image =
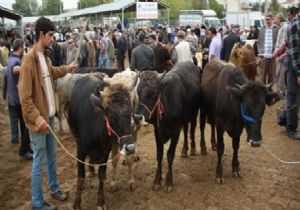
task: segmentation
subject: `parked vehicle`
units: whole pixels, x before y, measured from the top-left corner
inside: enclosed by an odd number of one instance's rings
[[[243,28],[248,28],[251,26],[255,26],[255,24],[258,28],[262,28],[264,25],[264,16],[260,14],[262,13],[258,11],[250,11],[246,12],[246,11],[244,12],[227,12],[226,15],[226,22],[228,26],[232,25],[233,24],[238,24]]]
[[[217,16],[216,12],[212,10],[181,10],[179,16],[179,25],[182,26],[189,26],[194,27],[198,25],[204,25],[207,27],[215,26],[217,28],[221,26],[220,20]]]

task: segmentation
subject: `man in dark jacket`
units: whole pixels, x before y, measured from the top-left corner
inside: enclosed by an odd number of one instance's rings
[[[239,25],[232,25],[232,30],[226,37],[223,42],[223,47],[221,53],[221,59],[227,61],[228,63],[231,53],[232,49],[235,43],[240,42],[239,31]]]
[[[124,34],[121,34],[120,31],[117,35],[117,62],[118,68],[121,72],[122,71],[125,69],[125,64],[124,64],[127,47],[127,44],[126,39]]]
[[[145,35],[142,31],[139,35],[138,40],[139,38],[140,44],[132,51],[132,55],[130,67],[131,70],[137,70],[139,71],[150,70],[154,69],[154,53],[153,49],[145,44]]]
[[[21,105],[17,88],[19,77],[21,62],[22,57],[24,52],[24,42],[20,39],[15,39],[13,43],[13,52],[10,56],[8,60],[6,75],[7,73],[7,98],[11,129],[11,142],[14,144],[19,142],[18,138],[19,128],[20,124],[21,136],[21,145],[19,151],[19,155],[29,160],[33,158],[32,151],[30,145],[30,141],[29,132],[25,125],[22,115]]]

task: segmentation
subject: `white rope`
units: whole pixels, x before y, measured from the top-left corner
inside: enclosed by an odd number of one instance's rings
[[[282,163],[287,164],[300,164],[300,161],[285,161],[281,159],[274,154],[267,148],[266,148],[264,144],[261,144],[262,148],[268,152],[272,157]]]
[[[66,149],[62,143],[56,135],[50,126],[48,126],[49,129],[51,133],[60,145],[65,152],[71,157],[81,163],[88,166],[98,167],[99,166],[104,166],[108,164],[110,162],[112,162],[112,160],[109,160],[105,163],[99,164],[95,164],[87,163],[83,161],[82,161],[79,159],[74,155]]]

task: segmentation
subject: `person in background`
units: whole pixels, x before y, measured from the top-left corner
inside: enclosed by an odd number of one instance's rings
[[[49,130],[54,130],[54,117],[56,110],[54,92],[54,82],[53,80],[64,76],[69,72],[74,72],[77,66],[76,62],[72,62],[69,66],[53,67],[50,60],[48,50],[53,41],[53,37],[55,30],[54,24],[48,19],[44,17],[40,17],[35,23],[36,39],[36,43],[33,47],[24,57],[21,66],[18,88],[24,121],[26,126],[29,130],[30,137],[34,153],[32,165],[31,184],[32,193],[31,194],[33,210],[53,210],[57,209],[54,205],[50,204],[44,200],[43,189],[43,170],[47,168],[48,180],[48,185],[50,189],[52,198],[61,201],[67,200],[67,195],[61,191],[60,187],[57,181],[56,168],[56,142]]]
[[[223,45],[221,53],[221,59],[226,61],[227,62],[228,62],[231,54],[232,49],[235,43],[241,42],[240,41],[239,33],[240,27],[239,25],[232,25],[232,30],[226,37],[223,42]]]
[[[142,32],[141,32],[138,37],[140,43],[132,52],[132,58],[130,66],[130,69],[134,71],[135,70],[140,71],[149,70],[153,70],[154,68],[154,52],[152,48],[147,45],[146,44],[146,37],[144,33]]]
[[[185,38],[186,38],[186,34],[184,31],[180,30],[177,33],[177,43],[178,43],[173,51],[171,58],[174,64],[175,63],[183,62],[188,61],[192,61],[193,63],[193,55],[196,51],[196,49],[192,46],[189,43]]]
[[[209,48],[209,61],[213,59],[217,59],[220,60],[221,52],[222,41],[221,40],[217,34],[216,28],[214,27],[210,27],[208,31],[209,35],[211,39],[211,42]]]
[[[69,65],[70,64],[75,60],[77,52],[77,48],[75,47],[75,43],[73,39],[69,39],[68,42],[69,45],[67,51],[66,61],[65,65]],[[80,55],[77,62],[78,63],[79,63],[80,57]]]
[[[50,47],[51,56],[50,56],[52,63],[53,66],[58,66],[62,65],[61,58],[61,48],[59,44],[58,44],[55,35],[53,38],[53,43]]]
[[[154,61],[155,61],[154,65],[154,69],[160,73],[161,73],[166,70],[169,70],[167,64],[167,62],[171,60],[170,54],[167,48],[163,46],[162,41],[163,43],[163,36],[160,34],[158,37],[158,42],[156,46],[155,46],[153,50],[154,50]]]
[[[120,71],[124,71],[125,67],[125,60],[127,45],[126,39],[125,35],[119,32],[117,32],[117,62],[118,68]]]
[[[300,140],[300,132],[297,131],[298,125],[298,114],[300,102],[300,32],[299,34],[300,28],[300,12],[291,22],[287,30],[287,89],[287,108],[286,112],[287,120],[286,128],[287,136],[295,140]],[[299,7],[300,9],[300,2]]]
[[[275,45],[278,31],[276,27],[274,26],[273,25],[273,17],[271,14],[267,14],[265,17],[266,22],[266,26],[260,29],[258,39],[258,44],[257,42],[259,56],[261,57],[261,76],[262,76],[261,80],[262,80],[264,84],[268,84],[273,83],[274,77],[274,59],[272,59],[272,54],[274,50]]]
[[[108,60],[107,61],[107,66],[105,67],[109,68],[112,68],[116,58],[115,49],[114,45],[112,41],[112,34],[110,30],[108,33],[107,42],[108,46],[107,53]]]
[[[284,92],[286,88],[285,85],[285,73],[284,60],[285,54],[282,54],[281,56],[275,57],[272,56],[273,59],[275,59],[275,77],[274,79],[276,91],[280,91]],[[276,41],[275,46],[274,52],[278,50],[280,47],[282,43],[284,47],[287,44],[285,44],[287,37],[287,24],[285,24],[285,19],[283,13],[281,13],[281,12],[277,14],[274,21],[278,29],[278,33]]]
[[[10,120],[11,134],[12,137],[10,141],[14,144],[19,142],[18,137],[19,129],[19,125],[21,132],[21,145],[19,149],[19,155],[23,157],[28,160],[31,160],[33,157],[32,151],[30,145],[30,141],[29,132],[25,125],[22,114],[21,106],[18,92],[17,87],[20,71],[21,62],[24,52],[24,42],[20,39],[15,39],[12,46],[13,52],[8,59],[7,72],[6,70],[7,78],[7,100]]]

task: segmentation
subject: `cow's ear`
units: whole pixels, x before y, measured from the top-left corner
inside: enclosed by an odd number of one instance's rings
[[[242,89],[238,87],[234,87],[226,86],[226,90],[230,92],[233,96],[238,98],[242,98]]]
[[[275,92],[268,91],[267,95],[266,96],[266,103],[269,107],[270,106],[274,104],[281,99],[280,98],[280,97],[278,93],[273,93]]]

